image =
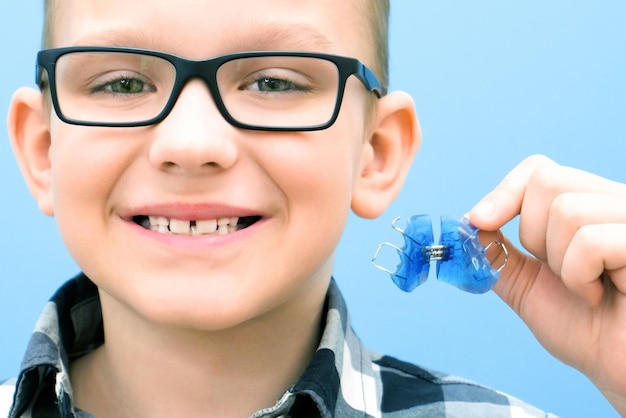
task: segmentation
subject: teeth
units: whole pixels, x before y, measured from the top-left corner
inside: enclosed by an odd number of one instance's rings
[[[217,229],[217,220],[205,220],[201,221],[196,221],[193,232],[194,235],[198,235],[214,233]]]
[[[169,228],[172,233],[174,234],[189,235],[190,233],[191,223],[190,221],[171,219],[169,224]]]
[[[153,224],[161,226],[169,226],[169,221],[167,218],[163,217],[150,217],[150,221],[152,225]]]
[[[217,233],[220,235],[225,235],[229,233],[229,226],[231,219],[229,218],[222,218],[217,220],[218,230],[217,228]]]
[[[157,216],[149,216],[149,229],[156,232],[167,234],[185,235],[192,236],[214,234],[225,235],[229,233],[237,231],[237,225],[239,221],[239,217],[223,218],[208,220],[203,220],[193,221],[187,220],[169,219],[165,217]]]
[[[149,219],[150,229],[154,231],[163,232],[162,228],[168,229],[169,224],[169,220],[167,218],[163,217],[150,216]]]

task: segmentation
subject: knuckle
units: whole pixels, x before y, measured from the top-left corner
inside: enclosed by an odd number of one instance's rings
[[[576,232],[575,237],[577,245],[581,248],[581,252],[589,254],[597,246],[597,242],[600,237],[597,230],[594,225],[582,225]]]
[[[550,207],[549,216],[550,219],[557,220],[561,223],[570,224],[579,224],[580,213],[577,209],[575,194],[570,192],[565,192],[559,194],[554,198]]]
[[[556,164],[555,162],[546,156],[541,154],[536,154],[529,156],[523,160],[522,165],[538,168],[551,166],[555,166]]]
[[[561,167],[556,165],[550,164],[552,165],[544,165],[535,167],[535,168],[529,179],[529,187],[544,193],[553,193],[557,192],[563,188],[563,176],[560,175]]]

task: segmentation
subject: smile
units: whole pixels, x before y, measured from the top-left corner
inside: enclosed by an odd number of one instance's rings
[[[134,216],[133,221],[142,227],[158,233],[189,236],[220,235],[225,235],[248,227],[259,220],[260,216],[222,218],[206,220],[182,220],[158,216]]]

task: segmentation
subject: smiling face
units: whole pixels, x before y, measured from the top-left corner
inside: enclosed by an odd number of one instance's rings
[[[43,208],[56,217],[64,242],[79,265],[110,299],[153,321],[209,329],[231,326],[274,310],[322,298],[331,273],[334,252],[346,221],[366,141],[365,102],[368,94],[354,77],[348,83],[340,117],[331,128],[318,132],[272,133],[241,130],[229,125],[218,112],[204,83],[194,80],[186,86],[171,114],[159,125],[140,128],[101,128],[72,126],[51,117],[51,185],[49,206]],[[55,34],[55,46],[104,45],[149,48],[197,59],[238,51],[273,49],[325,52],[372,59],[350,2],[319,1],[266,1],[263,8],[273,13],[258,13],[256,1],[233,1],[225,11],[222,1],[120,1],[83,2],[66,0],[62,3]]]
[[[114,306],[152,322],[204,330],[223,329],[274,313],[295,317],[320,309],[332,270],[334,255],[351,206],[357,214],[370,217],[379,215],[398,192],[419,144],[419,130],[410,98],[396,92],[379,100],[371,112],[372,96],[355,77],[348,78],[339,118],[329,129],[310,132],[262,132],[235,128],[220,115],[205,83],[197,78],[187,82],[168,118],[154,126],[126,128],[85,127],[65,124],[43,106],[38,92],[18,91],[10,108],[9,123],[14,149],[31,190],[45,213],[56,217],[63,240],[77,263],[101,290],[103,305]],[[375,51],[363,17],[354,11],[360,0],[341,2],[330,0],[269,0],[263,3],[263,13],[259,13],[257,1],[235,0],[225,10],[221,1],[167,0],[126,2],[121,0],[90,2],[64,0],[56,10],[53,46],[117,46],[153,49],[191,59],[204,59],[228,53],[257,50],[295,50],[353,56],[373,68]]]

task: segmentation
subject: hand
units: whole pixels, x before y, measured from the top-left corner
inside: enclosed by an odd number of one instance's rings
[[[509,258],[494,291],[519,314],[545,348],[558,358],[576,368],[588,376],[620,413],[626,414],[626,186],[582,171],[560,166],[546,157],[535,156],[527,159],[518,166],[470,212],[470,222],[484,231],[496,231],[516,216],[520,215],[519,241],[532,256],[526,254],[507,243]]]

